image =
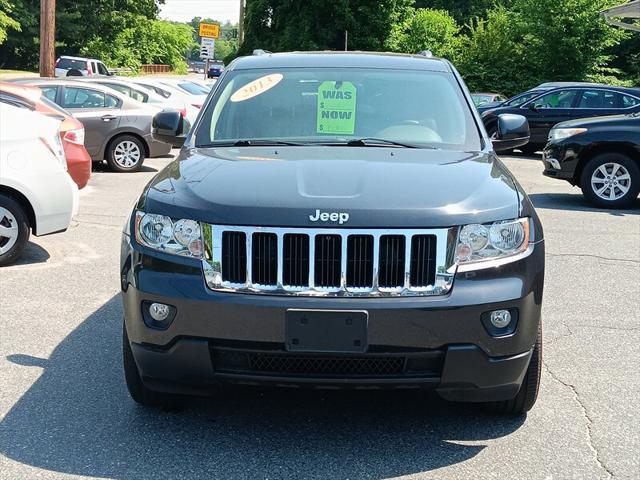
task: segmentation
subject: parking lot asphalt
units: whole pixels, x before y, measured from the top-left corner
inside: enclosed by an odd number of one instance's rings
[[[216,398],[192,400],[182,411],[139,408],[126,393],[121,366],[121,332],[122,310],[119,298],[118,263],[121,228],[141,189],[170,158],[147,160],[142,172],[127,175],[95,171],[89,186],[81,192],[80,212],[67,234],[33,239],[19,264],[0,270],[0,479],[101,478],[128,479],[195,478],[292,478],[371,479],[398,477],[444,479],[583,479],[640,478],[640,201],[629,211],[596,210],[587,205],[577,188],[543,177],[540,160],[532,157],[504,157],[506,162],[534,201],[546,229],[547,267],[544,306],[544,367],[539,401],[526,417],[495,416],[465,405],[448,404],[427,392],[331,392],[226,388]]]

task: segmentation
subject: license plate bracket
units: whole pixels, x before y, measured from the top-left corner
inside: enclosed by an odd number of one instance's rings
[[[290,351],[336,353],[362,353],[367,350],[368,312],[363,311],[309,310],[303,310],[291,309],[286,311],[286,349]]]

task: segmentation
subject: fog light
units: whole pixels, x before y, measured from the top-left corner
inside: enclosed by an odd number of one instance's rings
[[[160,322],[164,322],[169,316],[170,312],[170,306],[160,303],[152,303],[149,307],[149,313],[152,318],[156,321]],[[493,322],[493,316],[492,319]]]
[[[491,324],[495,327],[499,329],[506,328],[510,324],[511,320],[511,313],[507,310],[497,310],[491,312],[490,317]]]

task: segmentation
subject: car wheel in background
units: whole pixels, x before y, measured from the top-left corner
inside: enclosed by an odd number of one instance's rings
[[[76,69],[70,69],[69,71],[68,69],[66,76],[69,77],[79,76],[83,76],[82,72],[80,70]]]
[[[602,208],[624,208],[630,206],[637,197],[640,190],[640,168],[637,162],[623,154],[612,152],[597,155],[587,162],[583,170],[580,181],[580,186],[585,197],[593,204]]]
[[[107,150],[107,163],[112,170],[118,172],[135,172],[140,170],[145,157],[145,149],[141,141],[136,137],[129,135],[121,135],[111,141]]]
[[[28,240],[30,235],[30,230],[28,220],[26,214],[20,204],[10,197],[0,194],[0,267],[9,264],[16,260],[22,251]]]
[[[537,336],[530,362],[519,391],[515,398],[505,401],[487,402],[484,406],[493,413],[514,414],[522,414],[528,412],[533,406],[537,399],[541,379],[542,359],[542,322],[540,322]]]

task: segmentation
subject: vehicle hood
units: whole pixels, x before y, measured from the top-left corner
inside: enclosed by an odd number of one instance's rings
[[[640,126],[640,116],[634,115],[617,115],[594,117],[571,120],[559,123],[553,128],[577,128],[610,127],[614,128],[618,126]]]
[[[515,218],[519,216],[519,195],[512,177],[494,153],[371,147],[304,147],[183,148],[181,155],[152,180],[140,200],[138,207],[149,212],[164,214],[176,218],[189,218],[215,224],[279,226],[334,227],[338,222],[311,221],[317,210],[324,212],[348,213],[350,219],[340,227],[442,227]]]

